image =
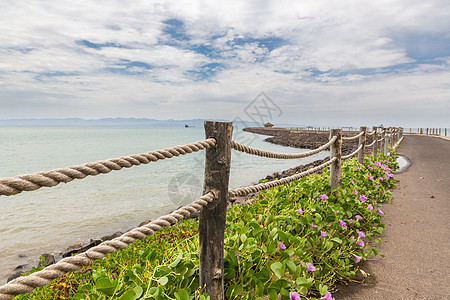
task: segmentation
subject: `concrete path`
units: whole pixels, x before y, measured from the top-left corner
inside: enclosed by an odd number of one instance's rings
[[[383,205],[382,210],[386,213],[382,220],[386,225],[379,248],[380,253],[385,255],[384,259],[368,261],[363,264],[362,269],[370,274],[365,284],[350,284],[333,295],[336,300],[345,299],[381,299],[385,300],[396,299],[450,299],[450,141],[433,137],[419,136],[405,136],[403,142],[398,148],[399,154],[406,156],[412,161],[412,165],[406,172],[394,175],[399,181],[397,189],[393,190],[393,201]]]

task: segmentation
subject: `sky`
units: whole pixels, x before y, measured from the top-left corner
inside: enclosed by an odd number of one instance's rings
[[[0,4],[0,119],[33,118],[68,118],[79,117],[89,119],[124,117],[160,119],[190,119],[195,118],[237,120],[254,120],[261,122],[304,124],[322,126],[371,126],[376,125],[412,127],[450,127],[450,0],[430,0],[328,1],[324,0],[198,1],[80,0],[76,1],[2,0]]]

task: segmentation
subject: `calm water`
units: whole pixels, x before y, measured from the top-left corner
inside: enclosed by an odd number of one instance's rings
[[[4,283],[11,272],[18,264],[35,263],[40,254],[51,253],[57,257],[69,246],[79,243],[87,243],[90,239],[134,228],[142,221],[168,213],[178,207],[189,203],[202,193],[204,151],[95,176],[49,188],[45,188],[8,197],[0,195],[0,284]],[[53,127],[0,127],[0,177],[9,177],[81,164],[185,144],[204,139],[204,128],[137,128],[97,127],[93,128]],[[272,173],[328,156],[330,152],[323,152],[310,158],[295,160],[278,160],[256,157],[233,151],[231,169],[230,187],[246,186]],[[267,137],[238,131],[233,134],[235,140],[253,147],[287,153],[308,151],[269,144],[262,141]]]

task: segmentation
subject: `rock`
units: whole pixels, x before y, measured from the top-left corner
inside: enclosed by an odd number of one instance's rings
[[[23,275],[24,274],[30,271],[32,268],[31,266],[27,264],[17,266],[12,272],[14,273],[12,275],[8,277],[7,282],[8,282]]]
[[[116,232],[111,235],[102,237],[101,240],[104,241],[111,240],[124,234],[122,233],[124,232],[117,231],[119,232]]]
[[[77,254],[82,253],[95,246],[99,245],[102,241],[101,239],[91,239],[89,244],[83,247],[72,250],[62,254],[62,256],[63,258],[71,256],[75,254]]]
[[[45,253],[47,254],[43,254],[40,256],[40,260],[37,267],[39,268],[46,267],[50,265],[55,263],[55,257],[53,255],[49,254]],[[41,261],[41,256],[44,259],[42,260]]]

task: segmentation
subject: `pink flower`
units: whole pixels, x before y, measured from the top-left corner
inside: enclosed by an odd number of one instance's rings
[[[312,272],[316,271],[316,269],[313,265],[312,263],[306,263],[307,268],[306,270],[307,274],[308,272]]]
[[[285,250],[286,248],[286,246],[281,242],[279,242],[279,250]]]
[[[364,247],[365,244],[364,241],[363,241],[360,239],[359,238],[357,244],[362,247]]]
[[[347,225],[346,224],[343,220],[339,220],[339,226],[345,229],[347,229]]]
[[[359,199],[361,202],[365,202],[367,199],[367,197],[365,195],[361,194],[360,193]]]
[[[371,180],[375,179],[374,178],[373,176],[369,175],[368,174],[368,179]]]
[[[320,237],[322,238],[327,236],[327,233],[323,231],[321,231],[321,233]]]
[[[382,209],[378,209],[378,213],[381,215],[385,213],[382,211],[380,210]]]
[[[311,229],[313,229],[317,227],[317,225],[314,225],[312,222],[311,225]]]
[[[352,180],[348,183],[350,184],[354,184],[354,180]]]
[[[363,232],[359,231],[357,233],[359,238],[361,238],[365,237],[365,234]]]
[[[325,194],[321,194],[323,195],[319,195],[319,198],[322,200],[327,200],[328,198],[329,197]]]
[[[325,296],[323,296],[322,300],[335,300],[335,298],[332,298],[332,296],[330,292],[328,291],[326,291]]]
[[[299,208],[299,209],[294,212],[296,212],[300,214],[301,215],[303,215],[303,211],[302,208]]]
[[[354,254],[353,255],[357,263],[359,263],[361,260],[363,258]]]
[[[339,212],[339,210],[336,210],[336,212],[333,208],[332,210],[334,214],[335,212],[335,214]]]
[[[369,167],[369,170],[372,171],[374,169],[371,167]],[[369,177],[369,179],[370,179],[370,178]],[[373,179],[373,178],[372,177],[372,179]]]
[[[301,300],[300,295],[296,292],[291,291],[289,295],[290,299],[291,300]]]
[[[367,207],[368,210],[371,211],[373,210],[373,207],[370,203]]]
[[[360,220],[363,218],[359,215],[355,215],[355,219],[359,221]]]
[[[351,219],[350,219],[347,221],[351,224],[353,224],[353,220]]]
[[[358,195],[358,192],[355,190],[353,190],[353,194],[356,195]]]

